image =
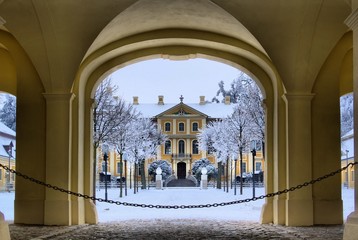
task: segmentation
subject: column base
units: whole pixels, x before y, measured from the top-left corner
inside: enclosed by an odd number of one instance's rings
[[[275,197],[273,201],[273,223],[276,225],[285,225],[286,219],[286,199]]]
[[[71,204],[69,200],[45,200],[45,205],[44,224],[47,225],[55,225],[68,226],[72,225],[71,216]]]
[[[4,240],[8,240],[12,239],[10,237],[10,233],[8,225],[5,221],[5,220],[4,216],[2,212],[0,212],[0,239]]]
[[[314,201],[314,224],[320,224],[324,225],[331,224],[343,224],[343,204],[342,200],[334,200],[330,201],[324,200],[318,200]]]
[[[260,219],[260,224],[266,224],[273,223],[273,206],[272,199],[271,201],[267,201],[262,207]]]
[[[353,212],[349,215],[345,224],[344,229],[343,239],[346,240],[353,240],[357,239],[358,227],[358,212],[356,211],[354,212]]]
[[[43,200],[39,200],[23,199],[23,200],[15,198],[14,205],[15,212],[14,213],[14,223],[19,224],[29,224],[40,225],[44,224],[44,202]]]
[[[72,224],[74,225],[78,225],[85,224],[85,217],[84,202],[82,198],[78,198],[80,199],[71,199],[72,207]]]
[[[98,216],[96,206],[93,202],[92,200],[85,200],[85,222],[88,224],[98,224]]]
[[[313,219],[313,201],[311,200],[297,199],[293,200],[286,200],[286,226],[311,226],[314,224]]]

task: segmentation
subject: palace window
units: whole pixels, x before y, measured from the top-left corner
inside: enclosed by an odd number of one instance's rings
[[[257,162],[255,163],[256,171],[261,171],[262,170],[261,167],[262,167],[261,162]]]
[[[192,143],[192,154],[198,154],[199,152],[198,145],[198,141],[196,140],[195,139]]]
[[[185,130],[184,124],[185,123],[181,122],[179,124],[179,130],[180,132],[184,132]]]
[[[192,130],[193,132],[198,131],[198,124],[199,123],[195,122],[192,124]]]
[[[105,167],[105,161],[103,161],[102,164],[102,172],[106,172],[106,167],[105,169],[106,165]]]
[[[244,161],[242,164],[242,173],[246,173],[247,171],[246,163]]]
[[[165,125],[165,132],[170,132],[171,130],[171,124],[168,122],[166,122]]]
[[[184,154],[185,152],[185,144],[184,140],[180,140],[178,144],[179,146],[179,154]]]
[[[171,154],[172,150],[171,149],[171,141],[169,140],[168,139],[165,143],[165,154]]]

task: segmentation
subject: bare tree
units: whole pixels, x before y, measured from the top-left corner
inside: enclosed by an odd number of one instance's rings
[[[112,84],[110,78],[107,78],[100,84],[96,91],[95,96],[95,104],[93,110],[93,149],[94,153],[93,166],[93,176],[95,180],[98,173],[99,173],[97,165],[97,150],[99,146],[103,143],[107,142],[111,144],[118,143],[113,140],[118,140],[120,146],[123,139],[117,137],[123,132],[123,126],[125,126],[129,120],[135,117],[135,112],[133,108],[130,104],[126,104],[123,100],[113,95],[116,89]],[[95,196],[95,182],[93,190]]]

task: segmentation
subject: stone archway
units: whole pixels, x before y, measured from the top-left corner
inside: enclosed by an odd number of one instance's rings
[[[78,98],[74,100],[74,115],[78,114],[80,121],[78,127],[83,133],[83,137],[80,142],[85,159],[92,159],[91,152],[91,116],[90,112],[94,90],[101,80],[114,71],[129,64],[153,58],[186,59],[199,57],[217,61],[228,64],[244,71],[257,81],[265,97],[267,120],[266,154],[267,162],[265,170],[267,174],[265,187],[268,192],[273,192],[284,184],[284,178],[280,179],[278,184],[274,184],[274,170],[277,176],[285,176],[284,169],[275,170],[274,165],[278,165],[278,161],[284,161],[283,157],[285,153],[284,141],[280,141],[275,145],[274,140],[285,131],[284,124],[278,124],[284,121],[284,103],[280,96],[284,93],[284,89],[275,69],[264,51],[260,51],[261,47],[254,47],[256,40],[249,43],[242,39],[216,32],[217,30],[208,31],[195,29],[171,28],[166,28],[140,32],[124,38],[115,39],[105,46],[92,47],[83,62],[74,87],[74,91]],[[279,211],[275,216],[273,213],[276,206],[285,204],[278,199],[268,199],[264,207],[261,222],[266,223],[272,222],[281,223],[285,220],[284,212]],[[88,175],[84,190],[90,195],[93,181]],[[85,172],[91,172],[91,164],[85,160],[83,164]],[[240,31],[244,31],[248,39],[255,40],[244,27]],[[90,202],[86,202],[86,210],[95,211]],[[95,217],[95,213],[87,215]],[[113,27],[115,20],[109,26]],[[87,221],[97,221],[93,218]],[[274,201],[279,202],[274,205]]]

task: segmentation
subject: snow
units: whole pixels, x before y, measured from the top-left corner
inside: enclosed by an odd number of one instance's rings
[[[236,220],[259,221],[261,210],[264,200],[258,200],[258,201],[219,207],[192,209],[163,209],[121,206],[116,205],[103,202],[97,202],[97,206],[99,222],[134,220],[163,219],[187,219],[226,220]],[[237,195],[234,197],[234,190],[229,188],[229,194],[222,190],[211,188],[204,190],[189,188],[169,188],[161,190],[157,190],[153,188],[144,190],[139,189],[138,194],[133,194],[133,189],[128,189],[128,195],[119,199],[119,188],[108,189],[108,199],[124,202],[132,203],[160,205],[189,205],[228,202],[240,199],[252,198],[252,188],[244,188],[244,195],[239,195],[239,188],[237,188]],[[9,223],[13,222],[14,216],[14,192],[0,192],[0,211],[4,213],[6,219]],[[344,220],[354,209],[354,190],[342,188],[343,206],[343,211]],[[256,197],[264,194],[264,188],[256,188]],[[97,192],[97,197],[104,198],[105,191],[102,189]]]

